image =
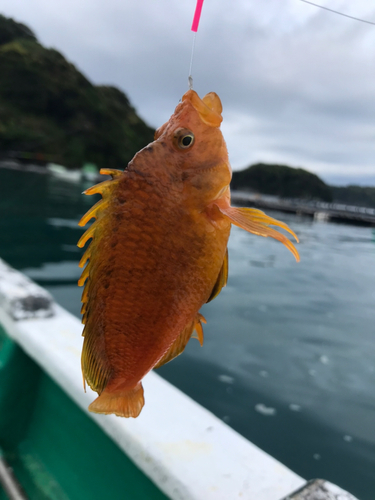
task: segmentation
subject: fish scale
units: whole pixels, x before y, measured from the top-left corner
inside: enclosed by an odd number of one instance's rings
[[[137,190],[133,189],[131,178],[127,178],[125,182],[119,183],[118,190],[122,189],[123,195],[128,201],[129,208],[127,212],[122,213],[121,224],[115,238],[121,241],[121,246],[112,248],[110,235],[111,225],[119,223],[118,212],[119,206],[114,200],[112,213],[103,237],[104,242],[102,251],[108,258],[91,276],[97,283],[101,283],[110,270],[116,281],[116,297],[111,296],[112,287],[101,290],[97,287],[101,302],[105,303],[105,311],[100,311],[100,317],[94,310],[88,328],[99,322],[103,315],[111,325],[109,336],[113,335],[114,330],[120,333],[126,330],[126,344],[137,345],[138,349],[132,352],[132,361],[126,361],[125,351],[120,342],[115,346],[120,355],[114,354],[112,358],[121,357],[123,365],[127,365],[128,374],[134,371],[133,365],[139,366],[142,360],[146,364],[157,362],[174,340],[175,330],[170,328],[162,337],[154,337],[151,342],[155,352],[150,347],[150,338],[139,332],[148,332],[151,328],[158,331],[167,320],[171,310],[180,317],[172,321],[182,324],[178,331],[182,330],[187,320],[182,315],[189,317],[200,307],[203,298],[196,293],[202,289],[202,276],[197,276],[197,286],[192,285],[190,276],[187,272],[185,280],[180,276],[179,269],[184,266],[193,266],[194,254],[201,255],[205,238],[197,238],[187,234],[182,242],[177,238],[172,238],[173,234],[177,235],[181,224],[182,210],[175,210],[175,202],[160,204],[160,196],[150,197],[147,209],[142,211],[133,206],[132,200],[137,198]],[[222,260],[220,256],[211,281],[215,279]],[[152,248],[156,254],[150,251],[150,243],[144,237],[146,233],[153,242]],[[121,254],[132,255],[132,259],[122,260]],[[176,295],[185,294],[184,300],[174,300]],[[122,303],[127,303],[127,310],[118,306]],[[189,214],[184,222],[191,224]],[[185,290],[189,284],[190,298]],[[135,218],[138,222],[137,226],[131,223]],[[178,302],[171,308],[172,302]],[[162,226],[165,221],[168,227]]]

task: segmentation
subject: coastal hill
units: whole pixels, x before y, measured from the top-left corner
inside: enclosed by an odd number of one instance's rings
[[[278,196],[285,198],[296,198],[317,199],[329,202],[332,202],[332,193],[329,187],[316,175],[301,168],[293,168],[282,165],[275,165],[259,163],[249,167],[245,170],[233,172],[233,177],[231,185],[233,189],[250,189],[254,191],[266,194]]]
[[[28,27],[0,14],[0,157],[17,157],[56,162],[71,168],[81,167],[84,162],[93,162],[99,167],[124,168],[135,153],[148,143],[153,140],[153,130],[140,119],[124,93],[112,86],[95,86],[56,50],[43,47]]]
[[[375,187],[364,187],[352,185],[344,187],[332,186],[328,185],[316,175],[301,168],[294,168],[283,165],[275,165],[259,163],[251,166],[241,171],[234,171],[231,186],[233,190],[246,190],[264,194],[274,195],[283,198],[297,198],[309,200],[319,200],[329,202],[333,202],[375,208]]]

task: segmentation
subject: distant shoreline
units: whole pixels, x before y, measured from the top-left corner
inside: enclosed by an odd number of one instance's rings
[[[375,187],[354,185],[342,186],[327,185],[318,175],[301,168],[295,168],[285,165],[258,163],[240,171],[234,171],[231,185],[232,189],[257,193],[263,195],[276,196],[283,199],[305,200],[304,202],[320,202],[332,203],[371,208],[375,208]]]

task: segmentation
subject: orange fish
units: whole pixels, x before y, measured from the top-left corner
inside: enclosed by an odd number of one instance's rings
[[[144,404],[142,379],[150,370],[161,366],[181,353],[192,336],[203,344],[203,317],[199,312],[201,306],[216,297],[227,283],[228,269],[227,244],[232,223],[256,235],[272,237],[282,242],[299,261],[298,252],[288,238],[268,225],[279,226],[298,238],[285,224],[269,217],[259,210],[230,207],[230,193],[231,169],[225,142],[220,130],[222,105],[216,93],[209,93],[201,100],[195,91],[188,90],[169,121],[156,131],[154,141],[136,154],[124,171],[101,169],[102,174],[111,175],[112,180],[107,180],[85,191],[87,195],[101,193],[102,199],[88,211],[79,224],[83,227],[92,217],[97,218],[77,243],[80,248],[92,239],[80,262],[81,267],[87,264],[78,283],[85,286],[82,297],[83,333],[82,369],[84,380],[99,395],[89,407],[89,411],[126,417],[137,417]]]

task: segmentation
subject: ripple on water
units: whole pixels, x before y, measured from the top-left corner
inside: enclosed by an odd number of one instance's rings
[[[262,403],[259,403],[255,405],[255,410],[259,413],[265,416],[275,416],[277,413],[276,409],[271,407],[268,407]]]

